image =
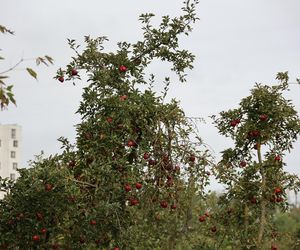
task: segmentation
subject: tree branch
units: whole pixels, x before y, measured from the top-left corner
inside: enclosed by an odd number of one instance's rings
[[[8,69],[2,72],[0,72],[0,75],[4,74],[13,70],[23,62],[24,60],[22,57],[15,65]]]
[[[258,143],[258,147],[257,152],[260,170],[261,176],[262,176],[261,191],[262,193],[261,208],[260,224],[259,228],[257,241],[256,243],[257,249],[261,249],[262,240],[264,232],[264,230],[266,222],[266,203],[264,195],[265,194],[266,184],[266,178],[264,168],[263,170],[261,151],[261,145],[262,144]]]

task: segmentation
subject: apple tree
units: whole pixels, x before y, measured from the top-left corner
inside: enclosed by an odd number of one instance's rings
[[[152,14],[141,15],[140,19],[143,24],[143,40],[133,44],[121,41],[116,52],[106,52],[104,48],[107,37],[92,38],[85,36],[85,45],[82,49],[74,40],[69,40],[69,44],[76,54],[65,69],[59,69],[56,78],[61,83],[69,81],[78,82],[87,79],[88,85],[84,90],[78,112],[83,119],[76,127],[77,134],[75,144],[71,145],[66,138],[60,138],[64,153],[46,158],[41,158],[32,162],[30,169],[20,170],[21,176],[13,186],[9,188],[5,199],[0,202],[0,223],[5,226],[0,228],[0,241],[3,248],[30,249],[141,249],[180,249],[180,244],[187,239],[192,221],[198,219],[197,208],[204,197],[204,188],[208,183],[209,152],[202,142],[191,119],[187,118],[176,99],[167,102],[165,98],[172,80],[167,76],[164,81],[165,87],[161,96],[154,91],[155,76],[145,74],[147,67],[153,60],[168,61],[181,82],[186,82],[185,70],[191,69],[194,56],[189,51],[179,48],[179,38],[181,34],[189,34],[192,29],[190,25],[197,20],[195,6],[199,1],[186,1],[183,10],[183,16],[172,18],[163,15],[161,24],[156,28],[151,25]]]
[[[297,113],[291,101],[285,98],[284,93],[289,89],[287,72],[277,74],[278,85],[270,86],[258,84],[251,90],[251,94],[247,97],[242,99],[238,108],[221,112],[219,116],[214,118],[214,122],[222,135],[232,138],[234,142],[234,147],[222,151],[222,159],[215,169],[217,179],[226,186],[226,192],[220,197],[219,210],[216,216],[224,231],[219,236],[230,245],[240,249],[277,249],[276,242],[278,236],[274,221],[275,211],[279,209],[283,211],[288,210],[287,191],[292,190],[299,191],[300,183],[298,176],[284,171],[284,155],[292,149],[300,131],[300,121]]]

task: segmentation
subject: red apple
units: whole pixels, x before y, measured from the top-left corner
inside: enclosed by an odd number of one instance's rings
[[[169,187],[173,186],[174,183],[173,178],[169,178],[171,179],[167,179],[166,185]]]
[[[134,199],[130,200],[131,207],[132,206],[134,206],[138,204],[140,202],[136,199]]]
[[[79,73],[78,72],[76,69],[72,69],[71,71],[71,75],[74,76],[75,76]]]
[[[43,234],[46,234],[47,230],[46,228],[42,228],[40,232]]]
[[[161,200],[160,205],[162,208],[167,208],[168,207],[168,203],[166,201],[162,201]]]
[[[173,165],[170,163],[164,163],[165,167],[164,165],[165,170],[172,171],[173,169]]]
[[[276,189],[275,187],[274,193],[276,194],[280,194],[282,191],[282,189],[278,187]]]
[[[75,203],[76,197],[75,196],[68,196],[68,201],[73,203],[74,201]]]
[[[191,162],[195,162],[196,157],[195,156],[194,154],[193,154],[189,156],[189,161]]]
[[[150,166],[156,165],[157,162],[155,161],[156,160],[150,159],[148,163],[149,163]]]
[[[278,154],[277,156],[275,156],[274,160],[279,162],[280,160],[281,162],[281,158]]]
[[[164,163],[168,163],[169,162],[169,158],[168,154],[164,154],[162,158],[162,159]]]
[[[122,72],[126,72],[127,71],[127,67],[123,65],[119,66],[119,71]]]
[[[241,166],[239,167],[244,167],[248,164],[244,161],[241,161],[239,165]]]
[[[43,219],[43,214],[38,212],[36,214],[36,219],[40,221]]]
[[[252,204],[256,204],[257,202],[257,201],[256,197],[252,197],[250,200],[250,201]]]
[[[69,167],[71,168],[75,167],[76,162],[73,160],[71,160],[68,164]]]
[[[132,189],[130,185],[129,184],[125,184],[124,187],[124,188],[126,192],[130,192]]]
[[[46,183],[45,186],[45,190],[48,192],[52,190],[53,189],[53,185],[49,183]]]
[[[284,201],[285,200],[281,197],[277,197],[276,199],[277,200],[275,201],[279,203]]]
[[[114,250],[120,250],[120,248],[116,247],[115,246]]]
[[[144,159],[146,160],[150,158],[150,154],[147,152],[145,152],[143,156],[143,160]]]
[[[238,124],[234,121],[231,121],[230,124],[230,126],[234,127]]]
[[[65,77],[61,76],[57,79],[62,83],[64,82],[64,78]]]
[[[145,152],[143,156],[144,160],[148,160],[150,158],[150,154],[147,152]]]
[[[253,138],[259,137],[261,133],[259,132],[261,131],[255,130],[251,131],[248,132],[248,137],[252,137]]]
[[[86,140],[88,140],[92,139],[92,134],[88,132],[84,133],[84,136]]]
[[[240,119],[235,119],[231,121],[230,124],[233,128],[234,127],[236,126],[240,123]]]
[[[277,250],[278,249],[276,245],[274,244],[271,245],[271,250]]]
[[[59,248],[59,244],[55,243],[51,245],[51,248],[54,249],[58,249]]]
[[[268,118],[269,117],[265,114],[263,114],[259,116],[259,119],[262,121],[266,121]]]
[[[261,133],[259,132],[261,131],[254,130],[256,131],[252,131],[252,136],[255,137],[259,137]]]
[[[112,123],[113,119],[112,117],[109,117],[105,120],[109,123]]]
[[[40,236],[38,235],[33,235],[32,238],[32,240],[38,242],[36,241],[40,241]]]
[[[141,189],[142,188],[142,184],[140,183],[136,183],[135,185],[136,189]]]
[[[97,221],[95,220],[91,220],[90,223],[90,225],[94,225],[93,226],[97,224]]]
[[[206,219],[206,217],[202,215],[203,216],[199,216],[198,220],[201,222],[204,222]]]
[[[128,140],[127,145],[129,147],[131,147],[136,146],[136,142],[132,140]]]
[[[118,98],[122,101],[124,101],[129,98],[128,97],[127,95],[123,95]]]
[[[172,204],[171,207],[172,210],[174,210],[178,207],[177,206],[176,204]]]

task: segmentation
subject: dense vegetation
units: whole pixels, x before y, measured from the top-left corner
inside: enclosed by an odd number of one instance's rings
[[[250,95],[242,100],[238,108],[223,112],[213,118],[220,134],[234,139],[235,147],[223,151],[220,163],[214,163],[210,153],[198,134],[194,120],[187,117],[176,99],[165,101],[171,82],[169,76],[164,79],[165,88],[161,94],[154,91],[155,75],[144,73],[152,61],[167,61],[182,83],[186,81],[185,71],[193,67],[194,55],[179,46],[180,34],[188,35],[192,30],[191,26],[197,19],[194,7],[198,1],[186,1],[182,15],[174,18],[165,15],[157,28],[151,25],[152,14],[142,14],[139,19],[143,24],[143,39],[133,44],[119,42],[117,52],[107,52],[104,48],[107,37],[92,38],[85,36],[85,47],[81,47],[73,40],[69,40],[69,44],[75,55],[65,69],[59,69],[55,78],[62,83],[86,80],[89,84],[83,91],[82,100],[77,111],[82,117],[81,123],[76,125],[77,136],[75,144],[70,144],[66,138],[61,137],[63,152],[46,158],[41,156],[32,161],[30,168],[20,170],[20,177],[15,183],[1,178],[1,188],[7,191],[6,197],[0,201],[0,246],[5,249],[205,249],[276,249],[281,246],[285,249],[297,249],[300,239],[299,208],[295,208],[286,213],[289,207],[286,197],[286,190],[300,190],[299,178],[284,171],[284,154],[291,149],[300,131],[300,120],[291,102],[285,99],[283,93],[289,89],[287,73],[279,73],[277,77],[278,83],[273,86],[258,84],[252,89]],[[204,191],[212,173],[227,188],[221,196]]]

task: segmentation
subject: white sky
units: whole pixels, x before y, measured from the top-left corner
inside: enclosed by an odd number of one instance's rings
[[[67,44],[66,38],[75,38],[83,45],[83,36],[108,36],[110,40],[107,44],[107,49],[113,49],[118,41],[134,42],[141,37],[141,25],[138,21],[138,14],[152,12],[161,15],[178,15],[182,6],[181,0],[148,1],[144,0],[134,1],[62,0],[0,0],[1,10],[0,23],[15,31],[16,36],[2,35],[0,46],[6,59],[5,63],[0,64],[0,72],[17,62],[21,57],[30,58],[46,54],[55,58],[55,65],[48,68],[38,67],[39,81],[35,82],[22,69],[11,73],[10,83],[15,85],[14,90],[18,106],[10,106],[8,110],[0,113],[0,123],[4,124],[17,123],[23,127],[24,165],[43,149],[46,155],[60,152],[60,145],[56,140],[63,135],[74,142],[75,132],[74,125],[80,122],[80,117],[75,115],[85,83],[80,82],[74,87],[71,83],[61,84],[53,79],[57,68],[65,66],[70,60],[72,53]],[[291,79],[294,83],[296,77],[300,78],[300,13],[300,0],[202,0],[197,8],[200,19],[194,27],[193,33],[182,41],[182,47],[191,50],[196,56],[195,69],[189,72],[187,84],[177,83],[175,77],[169,96],[181,99],[181,104],[188,116],[200,116],[206,119],[208,123],[200,125],[200,134],[215,152],[215,156],[231,144],[230,140],[218,135],[208,116],[230,108],[235,108],[240,100],[247,95],[255,82],[272,83],[278,71],[289,71]],[[300,143],[296,142],[294,151],[286,159],[289,171],[300,174]],[[300,111],[300,102],[299,98],[300,86],[293,85],[288,97],[292,99],[298,111]],[[166,68],[155,65],[151,67],[160,77],[164,75]],[[25,66],[34,66],[34,62],[26,62]],[[219,188],[214,183],[213,188]]]

